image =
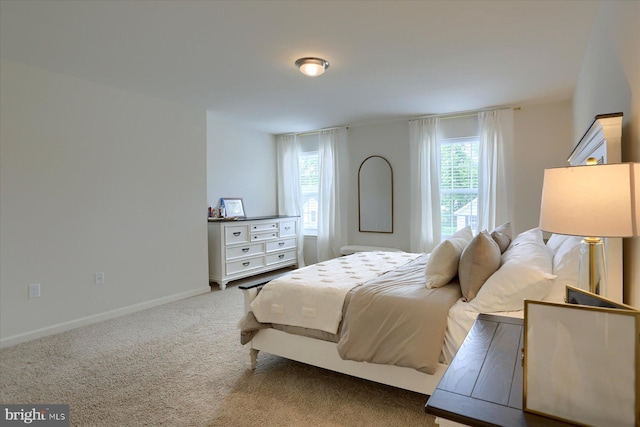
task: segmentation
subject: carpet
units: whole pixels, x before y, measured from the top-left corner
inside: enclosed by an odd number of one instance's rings
[[[248,370],[249,352],[240,345],[237,323],[243,314],[243,293],[232,285],[224,291],[220,290],[13,346],[0,350],[0,402],[6,404],[69,404],[71,426],[308,426],[435,426],[434,418],[424,412],[426,396],[306,365],[264,353],[259,354],[256,371]]]

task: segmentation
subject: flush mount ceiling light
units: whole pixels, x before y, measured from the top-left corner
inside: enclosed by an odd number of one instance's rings
[[[299,68],[302,73],[308,76],[318,76],[324,73],[324,72],[329,66],[329,62],[323,59],[314,57],[305,57],[299,59],[295,61],[295,65]]]

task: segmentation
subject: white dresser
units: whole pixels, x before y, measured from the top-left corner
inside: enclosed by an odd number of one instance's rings
[[[297,239],[298,217],[291,217],[276,216],[270,217],[248,218],[234,221],[216,220],[210,219],[208,223],[209,273],[210,281],[217,282],[223,290],[229,281],[235,280],[286,267],[298,265],[297,254]]]

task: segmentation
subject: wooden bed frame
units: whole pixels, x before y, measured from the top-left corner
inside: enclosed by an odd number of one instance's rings
[[[432,394],[446,369],[447,365],[439,364],[435,373],[431,375],[409,368],[395,366],[345,360],[339,356],[336,343],[291,334],[273,329],[261,329],[246,346],[249,350],[251,370],[256,368],[258,352],[262,351],[292,360],[365,379],[428,395]],[[257,295],[259,285],[240,286],[244,295],[245,312],[250,310],[250,303]]]

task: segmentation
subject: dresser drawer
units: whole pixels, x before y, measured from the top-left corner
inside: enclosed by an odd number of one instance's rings
[[[250,258],[232,262],[226,262],[226,274],[231,275],[263,267],[265,266],[265,262],[264,257],[260,256],[261,257]]]
[[[280,224],[280,237],[296,235],[296,221],[282,221]]]
[[[225,228],[225,244],[229,245],[229,244],[249,242],[249,235],[248,228],[245,224],[244,226],[233,226]]]
[[[296,260],[296,250],[292,250],[287,252],[271,254],[267,255],[266,260],[266,264],[269,265],[275,264],[289,261],[288,262]]]
[[[251,232],[253,233],[257,232],[270,231],[277,231],[278,227],[278,223],[276,222],[261,222],[259,223],[252,223],[251,226]]]
[[[296,247],[296,239],[292,238],[293,239],[285,239],[277,241],[271,242],[267,242],[266,247],[266,252],[270,252],[287,249],[294,248]]]
[[[264,253],[264,243],[253,243],[234,247],[226,247],[226,260],[231,260],[235,258],[245,257],[259,255]]]
[[[252,233],[251,236],[251,241],[253,242],[266,240],[273,239],[278,237],[278,232],[276,231],[270,231],[272,232]]]

